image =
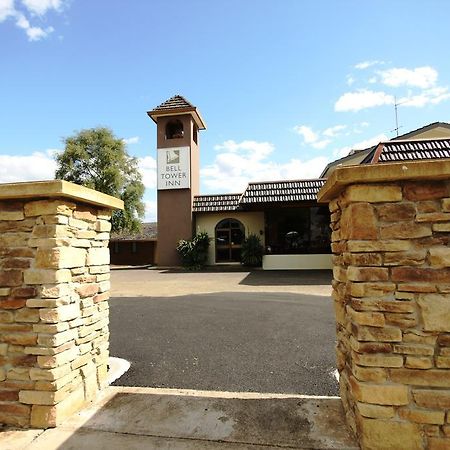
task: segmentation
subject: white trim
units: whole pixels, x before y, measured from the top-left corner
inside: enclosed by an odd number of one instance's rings
[[[326,269],[332,269],[332,254],[297,254],[293,255],[263,255],[263,270],[303,270]]]

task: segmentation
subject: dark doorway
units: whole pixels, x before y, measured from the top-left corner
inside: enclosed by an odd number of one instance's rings
[[[245,237],[245,232],[243,224],[239,221],[235,219],[224,219],[217,224],[215,230],[216,256],[216,262],[240,262],[242,243]]]

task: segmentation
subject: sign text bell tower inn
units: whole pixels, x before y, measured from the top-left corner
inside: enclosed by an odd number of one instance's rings
[[[199,158],[198,131],[207,129],[198,109],[180,95],[176,95],[147,113],[152,120],[157,124],[157,210],[158,220],[157,263],[161,266],[172,266],[181,264],[175,248],[180,239],[191,239],[193,231],[192,205],[194,196],[199,194]]]

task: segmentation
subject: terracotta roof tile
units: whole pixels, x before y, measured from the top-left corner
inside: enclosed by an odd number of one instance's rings
[[[162,111],[170,109],[187,108],[195,108],[194,105],[193,105],[182,96],[180,95],[175,95],[162,103],[152,110],[155,111]]]
[[[162,103],[156,107],[152,110],[147,112],[147,115],[155,122],[157,122],[157,117],[168,115],[174,115],[187,113],[191,114],[195,122],[200,130],[206,129],[206,125],[200,113],[196,107],[182,96],[180,95],[175,95]]]
[[[435,159],[450,158],[450,138],[444,139],[424,139],[412,141],[403,141],[399,140],[382,143],[382,150],[377,161],[373,161],[380,163],[423,160]]]
[[[243,194],[202,195],[194,197],[193,208],[193,212],[209,212],[232,211],[245,209],[245,206],[264,203],[291,202],[316,201],[318,192],[325,182],[325,179],[314,179],[310,180],[296,180],[261,182],[254,182],[249,184]]]
[[[313,179],[311,180],[302,180],[280,181],[266,182],[250,183],[248,186],[241,199],[241,204],[270,203],[283,202],[316,201],[318,192],[325,182],[325,179]]]
[[[210,212],[231,211],[239,209],[239,200],[243,194],[222,194],[220,195],[200,195],[194,197],[193,206],[193,212]]]

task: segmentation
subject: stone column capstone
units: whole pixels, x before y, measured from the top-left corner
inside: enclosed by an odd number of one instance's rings
[[[20,183],[0,185],[0,423],[13,426],[45,428],[55,426],[95,398],[100,389],[106,386],[109,340],[108,321],[108,303],[110,284],[109,251],[108,247],[111,225],[110,221],[112,209],[123,209],[123,201],[61,180],[46,182]]]

